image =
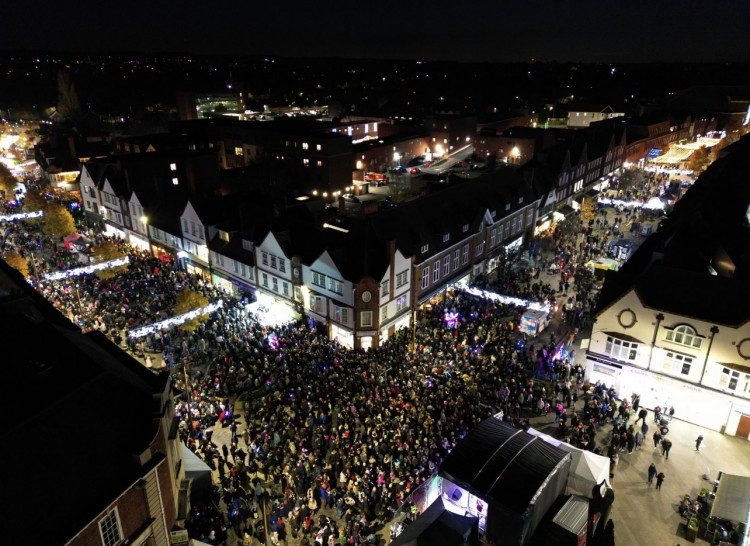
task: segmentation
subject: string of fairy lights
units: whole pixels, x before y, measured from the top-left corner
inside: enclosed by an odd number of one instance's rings
[[[140,338],[157,332],[163,330],[169,329],[182,324],[199,316],[210,314],[223,307],[223,300],[217,300],[211,304],[165,320],[147,325],[128,332],[128,338]]]
[[[44,212],[41,210],[37,210],[39,211],[35,211],[24,213],[18,213],[7,215],[0,215],[0,221],[9,222],[20,220],[31,219],[39,218],[44,216]]]

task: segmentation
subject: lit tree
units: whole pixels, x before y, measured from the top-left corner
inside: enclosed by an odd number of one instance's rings
[[[711,158],[710,152],[706,146],[702,146],[693,152],[688,162],[688,169],[692,170],[696,173],[700,173],[706,169],[710,162]]]
[[[206,306],[210,303],[207,298],[195,292],[189,288],[185,288],[177,295],[175,307],[175,315],[180,315]],[[198,316],[194,319],[187,321],[181,325],[182,329],[189,332],[193,331],[209,318],[208,314]]]
[[[3,255],[3,260],[9,265],[21,273],[24,277],[28,277],[30,269],[28,260],[19,254],[15,252],[8,252]]]
[[[595,209],[592,198],[586,198],[582,201],[579,214],[581,223],[586,227],[589,223],[589,222],[595,219]]]
[[[45,211],[45,216],[41,219],[43,233],[50,236],[60,238],[67,236],[76,231],[75,221],[70,213],[62,205],[56,204],[50,204]]]
[[[122,258],[125,256],[125,252],[121,251],[117,246],[109,242],[104,242],[92,248],[93,261],[99,263]],[[103,270],[96,271],[95,274],[99,279],[110,279],[127,270],[128,264]]]
[[[640,168],[632,167],[625,170],[619,177],[619,189],[626,190],[632,187],[640,187],[645,180],[644,172]]]
[[[12,195],[15,187],[18,181],[12,174],[4,163],[0,163],[0,191],[5,191],[6,197]]]
[[[49,203],[43,194],[37,190],[30,190],[26,192],[24,199],[24,210],[27,212],[32,212],[40,210],[47,210]]]

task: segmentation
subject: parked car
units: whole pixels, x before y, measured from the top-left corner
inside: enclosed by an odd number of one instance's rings
[[[342,197],[344,200],[349,201],[355,203],[360,203],[360,199],[356,196],[352,194],[343,194]]]

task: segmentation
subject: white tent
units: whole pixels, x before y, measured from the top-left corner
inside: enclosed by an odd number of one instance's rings
[[[567,485],[568,493],[578,494],[593,499],[592,490],[597,484],[604,482],[609,486],[609,476],[610,462],[608,457],[597,455],[589,451],[582,450],[529,427],[528,432],[565,451],[571,453],[572,461]]]

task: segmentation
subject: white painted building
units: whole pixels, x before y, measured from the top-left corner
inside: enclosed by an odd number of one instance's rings
[[[266,301],[270,304],[282,304],[294,310],[295,304],[295,282],[292,278],[298,278],[303,273],[297,268],[293,268],[292,259],[284,249],[277,234],[273,232],[269,232],[255,249],[256,276],[259,301]],[[300,292],[299,297],[301,302],[302,296]]]
[[[354,347],[354,319],[353,286],[351,281],[345,279],[327,250],[309,265],[302,265],[302,295],[305,311],[307,315],[317,321],[328,324],[329,328],[329,339],[337,340],[344,346],[350,348]]]
[[[380,281],[380,309],[379,332],[379,343],[383,343],[398,330],[409,325],[411,320],[413,310],[411,292],[411,258],[406,256],[394,246],[392,250],[391,263]]]

